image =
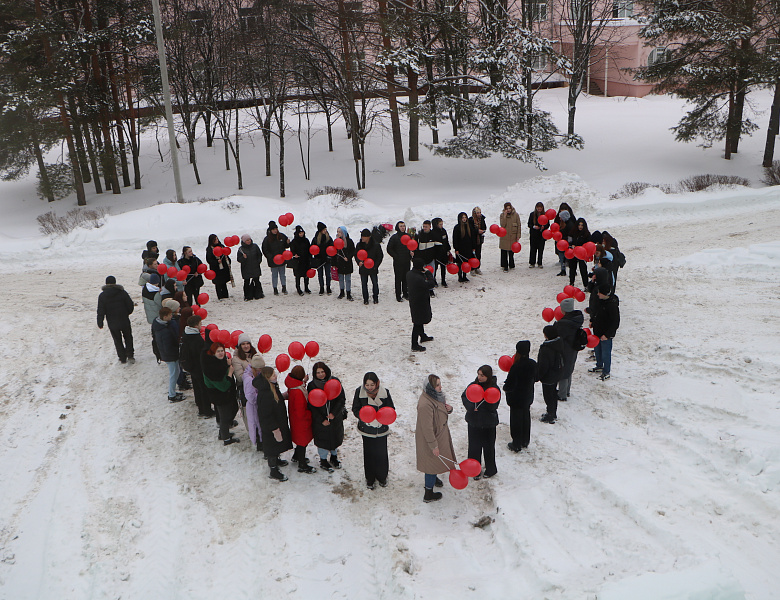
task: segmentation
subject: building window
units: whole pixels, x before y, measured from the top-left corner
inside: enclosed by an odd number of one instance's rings
[[[208,13],[206,11],[196,10],[187,12],[187,17],[194,34],[202,36],[206,34],[207,30]]]
[[[633,2],[629,0],[614,0],[613,5],[612,18],[629,18],[633,16]]]
[[[290,19],[290,29],[294,31],[304,31],[314,29],[314,6],[302,5],[297,7],[291,12]]]
[[[530,3],[531,19],[532,22],[541,22],[547,20],[547,0],[534,0]]]
[[[238,12],[240,27],[242,32],[252,31],[256,31],[260,29],[262,25],[262,12],[258,9],[253,7],[249,8],[243,8],[239,7]]]
[[[647,62],[648,66],[652,66],[668,61],[668,53],[667,48],[663,47],[657,47],[652,50],[648,57]]]
[[[531,60],[531,68],[535,71],[542,71],[547,68],[548,60],[546,53],[541,53],[543,54],[534,55]]]

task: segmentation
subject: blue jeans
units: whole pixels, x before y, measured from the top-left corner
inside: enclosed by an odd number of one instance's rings
[[[326,287],[329,291],[331,287],[331,283],[330,262],[328,259],[324,264],[317,268],[318,276],[318,280],[320,288]]]
[[[611,356],[613,340],[612,338],[605,340],[600,340],[599,344],[595,347],[596,367],[602,367],[602,374],[609,374],[611,367]]]
[[[285,265],[275,266],[271,268],[272,280],[272,287],[277,290],[277,284],[279,279],[281,279],[281,285],[286,288],[286,280]]]
[[[337,453],[338,451],[337,449],[333,450],[329,450],[317,447],[318,454],[321,460],[326,460],[328,459],[330,455],[337,457]]]
[[[351,274],[339,274],[339,282],[340,290],[345,290],[351,293]]]
[[[179,377],[180,369],[178,361],[173,361],[171,362],[166,362],[169,370],[168,398],[173,398],[176,394],[176,388],[178,377]]]
[[[437,478],[436,474],[427,474],[426,472],[425,477],[425,482],[424,484],[426,489],[433,489],[435,485],[436,479]]]

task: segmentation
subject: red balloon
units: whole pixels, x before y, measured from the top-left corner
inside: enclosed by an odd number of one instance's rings
[[[511,245],[511,249],[513,253],[517,253],[521,251],[521,245],[519,242],[515,242]]]
[[[189,265],[185,265],[181,270],[186,274],[190,274],[191,270],[190,266]]]
[[[548,240],[552,238],[553,236],[553,232],[548,229],[542,232],[542,237],[546,240]]]
[[[327,401],[326,393],[322,390],[315,388],[308,393],[308,402],[313,406],[317,407],[321,407],[325,405]]]
[[[475,459],[464,459],[459,466],[465,476],[470,477],[474,477],[478,476],[481,472],[482,468],[480,463]]]
[[[342,387],[340,382],[336,379],[331,378],[325,383],[324,387],[324,391],[328,399],[332,400],[336,398],[340,395],[342,391]]]
[[[219,246],[215,246],[212,251],[214,256],[218,257],[222,256],[223,252],[223,248]]]
[[[338,250],[340,250],[344,248],[345,244],[345,242],[343,238],[336,238],[333,243],[334,247]]]
[[[258,350],[262,353],[266,353],[271,350],[272,344],[272,340],[271,336],[267,334],[262,334],[259,339],[257,346]]]
[[[464,274],[466,274],[470,272],[471,271],[471,267],[469,263],[465,262],[461,264],[461,269]]]
[[[549,222],[549,218],[544,214],[543,214],[538,217],[537,221],[540,226],[544,226],[548,224]]]
[[[466,391],[466,395],[468,399],[472,402],[477,403],[484,399],[484,391],[482,387],[476,383],[472,383],[467,387]]]
[[[337,248],[334,246],[328,246],[326,249],[326,254],[331,257],[335,256],[337,253]]]
[[[550,229],[552,232],[556,232],[560,230],[560,225],[557,223],[552,223],[550,227]]]
[[[388,232],[393,230],[393,228],[392,224],[388,223],[383,224],[383,226]]]
[[[485,401],[491,404],[494,404],[499,402],[501,395],[501,393],[499,389],[495,387],[491,387],[484,391]]]
[[[575,258],[575,254],[574,250],[570,247],[569,248],[565,250],[564,254],[566,259],[570,260],[574,258]]]
[[[291,358],[295,360],[300,360],[304,357],[305,353],[305,349],[302,343],[297,341],[294,341],[289,344],[288,348],[288,352]]]
[[[228,361],[231,361],[232,357],[232,356],[230,352],[226,352],[226,357]]]
[[[368,258],[363,262],[364,266],[368,269],[372,269],[374,266],[374,260],[370,258]]]
[[[307,270],[307,277],[311,279],[315,277],[317,273],[317,271],[313,268],[311,268]]]
[[[499,227],[497,233],[495,234],[499,237],[505,237],[507,234],[507,230],[503,227]]]
[[[290,260],[293,258],[293,253],[289,250],[284,250],[282,254],[282,257],[285,261]]]
[[[575,293],[574,298],[575,298],[577,302],[584,302],[586,298],[586,296],[585,292],[581,290],[577,290]]]
[[[468,262],[472,269],[478,269],[480,266],[480,260],[474,257],[469,259]]]
[[[365,261],[367,257],[367,253],[366,250],[362,249],[358,250],[356,255],[358,260],[363,261]]]
[[[277,220],[278,220],[278,224],[283,227],[285,227],[289,224],[287,221],[286,215],[280,215]]]
[[[208,330],[218,330],[218,326],[217,325],[212,323],[212,324],[207,325],[206,328]]]
[[[569,295],[564,292],[561,292],[556,295],[556,301],[559,303],[563,301],[565,299],[569,297]]]
[[[197,267],[196,272],[199,274],[203,274],[208,268],[206,264],[204,263],[202,263]]]
[[[406,245],[411,241],[411,237],[407,234],[405,234],[401,236],[400,240],[403,245]]]
[[[549,220],[553,220],[556,216],[557,212],[553,209],[548,209],[545,213],[545,214]]]
[[[573,285],[566,285],[563,290],[567,297],[573,297],[574,293],[576,289]]]
[[[556,242],[561,240],[562,238],[562,234],[560,231],[556,231],[552,233],[552,237]]]
[[[459,269],[456,263],[449,263],[446,268],[448,272],[449,273],[453,275],[457,274],[459,270]]]
[[[202,306],[208,303],[210,299],[210,298],[208,294],[204,292],[205,293],[200,293],[197,298],[197,300],[198,304]]]
[[[505,372],[509,371],[513,363],[513,358],[507,355],[502,355],[498,361],[498,365],[501,370]]]
[[[489,228],[490,233],[497,234],[499,230],[499,225],[497,224],[491,224]]]
[[[309,249],[310,254],[314,256],[318,254],[319,254],[320,250],[319,246],[315,245],[311,245]]]
[[[576,246],[573,251],[576,258],[580,260],[585,260],[587,256],[587,250],[582,246]]]
[[[157,273],[160,275],[164,275],[167,273],[168,267],[164,264],[159,264],[157,268]]]
[[[426,265],[424,268],[430,272],[432,275],[434,272],[434,267],[431,265]]]
[[[596,244],[591,241],[587,241],[583,246],[585,249],[587,254],[592,254],[594,253],[596,248]]]
[[[553,320],[554,316],[554,312],[552,308],[547,308],[543,309],[542,314],[543,319],[547,322],[551,322]]]
[[[230,346],[234,348],[238,346],[238,340],[239,336],[244,332],[240,330],[236,330],[231,333],[230,338]]]
[[[219,335],[219,341],[223,343],[223,344],[227,346],[230,344],[231,338],[231,333],[227,330],[220,330]]]
[[[564,252],[568,249],[569,245],[567,241],[562,239],[557,242],[556,246],[558,250]]]
[[[305,351],[306,355],[312,358],[316,356],[319,352],[319,344],[315,341],[309,341],[305,346]]]
[[[175,277],[178,271],[176,267],[170,266],[172,267],[167,268],[166,273],[168,277],[173,278]]]
[[[288,225],[291,225],[294,221],[294,217],[293,213],[289,212],[285,214],[286,220]]]
[[[273,261],[276,265],[281,265],[284,263],[284,259],[282,254],[278,254],[274,256]]]
[[[461,471],[456,469],[452,469],[449,473],[449,481],[452,487],[456,489],[464,489],[468,484],[468,477]]]
[[[276,357],[275,363],[276,367],[279,372],[283,372],[287,371],[290,365],[290,357],[286,354],[282,353]]]
[[[406,245],[409,251],[415,251],[418,247],[418,242],[415,240],[410,240]]]
[[[588,336],[592,335],[590,328],[585,327],[583,329]]]
[[[359,411],[359,419],[366,423],[370,423],[376,419],[377,413],[376,409],[371,406],[367,405],[362,407]]]
[[[600,339],[597,336],[593,335],[588,335],[588,339],[587,346],[589,348],[594,348],[600,343]]]
[[[390,425],[396,420],[397,416],[395,409],[391,407],[388,406],[380,408],[377,412],[376,417],[377,421],[384,425]]]
[[[176,279],[179,281],[183,281],[185,280],[187,276],[187,272],[183,271],[179,271],[176,275]]]
[[[212,270],[209,269],[205,271],[204,276],[207,280],[212,280],[216,277],[216,273]]]
[[[560,306],[554,308],[554,318],[558,321],[563,318],[564,314]]]
[[[199,315],[203,321],[204,320],[206,319],[208,315],[208,311],[204,308],[200,308],[198,313],[198,317]]]
[[[222,249],[222,254],[225,255],[230,255],[232,251],[230,247],[226,247]]]

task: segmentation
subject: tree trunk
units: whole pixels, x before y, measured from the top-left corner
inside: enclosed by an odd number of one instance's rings
[[[101,178],[96,155],[93,145],[89,122],[84,122],[84,131],[85,133],[84,138],[89,159],[93,175],[94,184],[96,189],[96,193],[101,194],[103,193],[103,187],[100,178]]]
[[[33,143],[32,143],[34,155],[35,155],[39,170],[39,174],[41,182],[41,186],[48,202],[54,202],[55,200],[47,170],[43,158],[38,138],[37,136],[33,138]]]
[[[279,181],[280,189],[280,197],[285,198],[285,151],[284,128],[283,123],[280,122],[279,141],[279,159],[280,177]]]
[[[272,175],[271,168],[271,133],[270,129],[271,123],[271,119],[269,115],[265,121],[262,131],[264,140],[265,152],[266,176],[268,177]]]
[[[431,131],[432,133],[432,144],[439,144],[439,137],[437,117],[436,89],[433,83],[434,76],[433,71],[433,63],[432,59],[426,57],[426,70],[428,82],[428,88],[427,101],[431,106],[430,113],[432,117]]]
[[[127,45],[126,40],[123,40],[122,49],[124,80],[128,113],[128,120],[130,131],[130,144],[133,163],[133,169],[134,185],[135,189],[141,189],[141,178],[139,158],[139,147],[138,140],[136,136],[136,115],[134,105],[130,79],[129,58],[128,53],[126,50]],[[121,16],[119,25],[124,26],[124,20]]]
[[[401,133],[396,94],[396,88],[394,80],[394,70],[393,66],[388,64],[385,68],[385,72],[391,122],[391,127],[395,158],[395,167],[401,167],[405,165],[404,160]],[[387,15],[387,11],[386,0],[378,0],[379,11],[382,24],[382,41],[383,47],[388,53],[392,51],[391,41],[385,26]]]
[[[77,111],[76,103],[72,95],[68,95],[67,100],[73,126],[74,136],[74,140],[79,158],[79,161],[82,173],[82,178],[85,184],[91,182],[91,177],[87,160],[82,132],[82,128],[80,124],[80,118]]]
[[[733,84],[729,92],[728,113],[726,127],[726,133],[724,155],[725,160],[731,160],[733,128],[734,108],[734,91]]]
[[[188,146],[189,151],[190,161],[193,167],[193,171],[196,179],[196,183],[199,185],[201,184],[201,180],[199,175],[199,171],[197,163],[194,140],[194,132],[188,127],[186,131],[187,135],[186,135]],[[172,152],[176,150],[171,149]],[[194,125],[192,127],[194,130]]]
[[[770,112],[770,116],[765,148],[762,165],[764,167],[771,167],[773,163],[775,142],[775,139],[780,131],[780,79],[775,81],[775,89],[772,106]]]
[[[226,112],[228,111],[222,110],[222,122],[224,154],[226,169],[228,171],[230,170],[229,151],[229,134],[230,136],[229,125],[226,119]]]
[[[131,186],[124,135],[122,114],[116,82],[116,74],[111,53],[112,52],[106,51],[106,61],[109,77],[109,81],[114,111],[114,118],[120,155],[120,161],[124,188]]]
[[[328,141],[328,151],[333,153],[333,143],[332,124],[330,112],[326,112],[327,133]]]
[[[409,111],[409,161],[419,161],[419,115],[417,111],[418,100],[419,96],[418,91],[418,74],[409,67],[407,73],[409,92],[409,99],[408,103]]]
[[[211,110],[207,109],[203,117],[206,135],[207,148],[211,148],[213,145],[213,134],[211,128]]]
[[[239,117],[239,111],[236,107],[235,124],[235,143],[234,160],[236,165],[238,189],[243,191],[243,183],[240,159]]]

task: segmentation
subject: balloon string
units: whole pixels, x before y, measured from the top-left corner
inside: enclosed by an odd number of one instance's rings
[[[445,466],[448,464],[444,463],[444,459],[448,460],[449,461],[454,465],[458,464],[454,460],[450,459],[449,458],[442,455],[439,455],[438,458],[442,461]]]

